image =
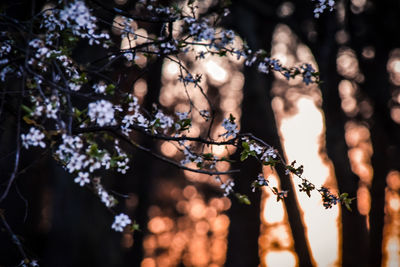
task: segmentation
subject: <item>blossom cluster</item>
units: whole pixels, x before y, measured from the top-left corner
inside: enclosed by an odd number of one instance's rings
[[[43,13],[44,18],[41,26],[49,31],[47,40],[49,44],[53,44],[53,40],[59,37],[58,31],[62,31],[67,28],[76,36],[83,39],[88,39],[90,45],[96,44],[108,48],[108,44],[106,41],[110,39],[110,36],[106,33],[96,33],[97,25],[96,26],[97,18],[92,15],[89,9],[86,5],[84,1],[77,0],[72,2],[71,2],[61,10],[52,9]]]
[[[116,216],[115,217],[114,221],[111,227],[116,231],[121,232],[122,232],[124,228],[128,225],[132,223],[131,219],[125,214],[122,213]]]
[[[228,138],[231,136],[233,137],[231,138],[236,138],[237,135],[239,131],[237,124],[233,121],[235,120],[231,118],[229,119],[225,118],[223,121],[222,125],[226,131],[225,133],[220,136],[222,136],[226,138]]]
[[[224,196],[227,196],[233,192],[234,192],[233,188],[235,184],[233,180],[230,180],[225,183],[222,183],[220,186],[220,187],[224,192]]]
[[[117,203],[118,202],[114,197],[113,195],[108,193],[101,183],[100,178],[97,177],[93,179],[95,192],[100,199],[103,204],[107,207],[110,208],[114,207]]]
[[[319,191],[322,197],[324,207],[327,208],[332,208],[332,206],[337,204],[340,200],[337,196],[331,193],[327,188],[323,187],[317,190]]]
[[[263,154],[262,153],[261,159],[263,162],[268,163],[277,159],[278,158],[278,154],[277,154],[276,150],[271,147],[267,148]]]
[[[38,129],[32,126],[27,134],[21,134],[21,139],[23,146],[27,149],[31,146],[39,146],[43,148],[47,147],[46,146],[45,142],[43,140],[45,137],[44,133],[42,132]]]
[[[170,113],[155,104],[150,112],[141,106],[137,97],[120,87],[123,81],[110,79],[103,70],[120,63],[118,57],[135,64],[139,55],[152,59],[162,57],[177,64],[180,72],[178,80],[185,87],[192,86],[206,97],[201,86],[202,75],[193,73],[180,59],[191,53],[199,60],[207,56],[232,54],[238,59],[243,58],[246,66],[256,66],[259,72],[266,74],[272,71],[282,73],[288,80],[300,75],[306,85],[318,81],[318,75],[312,66],[308,64],[290,68],[283,66],[279,60],[267,57],[265,51],[259,50],[254,52],[245,45],[240,48],[235,46],[235,31],[216,28],[216,20],[212,17],[196,17],[196,4],[190,4],[189,9],[193,11],[188,13],[176,8],[162,6],[153,1],[140,1],[145,13],[150,16],[144,21],[151,22],[157,18],[162,21],[169,30],[163,29],[158,37],[141,36],[133,27],[136,19],[123,16],[115,9],[116,14],[121,15],[122,22],[109,22],[120,31],[121,39],[145,40],[121,50],[118,44],[112,50],[109,33],[100,31],[97,25],[98,20],[83,0],[77,0],[42,11],[38,17],[40,26],[37,32],[17,36],[12,40],[0,41],[0,80],[6,82],[16,75],[20,77],[24,73],[21,108],[25,113],[22,120],[28,125],[19,134],[22,146],[26,148],[50,146],[53,156],[73,178],[78,186],[90,188],[107,208],[114,208],[119,202],[101,182],[102,171],[116,171],[125,175],[130,167],[130,158],[120,144],[120,140],[133,148],[156,154],[157,157],[184,169],[201,172],[218,177],[217,162],[229,160],[204,151],[204,144],[237,146],[241,151],[241,160],[246,160],[249,156],[256,157],[261,163],[272,167],[282,163],[289,172],[300,177],[303,182],[301,190],[308,193],[316,187],[301,176],[301,169],[286,165],[275,149],[255,138],[240,134],[238,125],[232,114],[218,123],[225,130],[215,141],[210,138],[192,138],[186,137],[192,126],[192,118],[195,111],[206,121],[211,121],[210,129],[215,118],[212,106],[201,109],[190,103],[190,111]],[[107,49],[103,66],[91,69],[76,62],[72,52],[77,42],[83,39],[91,44]],[[133,132],[138,132],[152,138],[173,142],[181,153],[181,160],[168,159],[135,143]],[[115,217],[112,229],[120,232],[132,222],[127,215],[122,213]],[[217,179],[225,197],[234,193],[234,181]],[[338,198],[325,189],[319,189],[327,208]],[[269,186],[268,180],[261,175],[253,183],[252,188]],[[27,38],[28,50],[22,51],[14,42]],[[279,200],[286,196],[288,192],[272,189]],[[181,33],[172,33],[172,24],[180,22]],[[239,199],[247,203],[247,197],[239,194]],[[15,65],[21,58],[25,58],[23,65]],[[199,46],[205,48],[200,52],[194,48]],[[1,31],[2,40],[6,33]]]
[[[252,184],[252,191],[255,192],[256,188],[259,188],[263,186],[268,186],[269,184],[268,178],[267,180],[262,173],[260,173],[257,178]]]
[[[315,18],[319,18],[322,13],[327,9],[329,9],[329,11],[332,11],[334,7],[335,3],[335,0],[311,0],[316,2],[316,6],[314,10],[314,16]]]
[[[106,100],[102,99],[101,100],[88,104],[88,115],[93,123],[94,122],[95,122],[100,126],[110,125],[115,123],[114,114],[114,108],[113,104]]]

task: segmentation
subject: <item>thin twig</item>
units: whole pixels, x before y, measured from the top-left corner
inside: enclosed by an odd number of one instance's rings
[[[8,223],[4,215],[4,210],[0,210],[0,217],[2,221],[2,222],[10,236],[13,242],[14,243],[15,243],[18,249],[24,260],[25,261],[29,262],[29,260],[22,246],[22,244],[17,235],[15,235]]]
[[[227,145],[235,145],[237,138],[230,139],[226,141],[215,141],[207,139],[200,137],[189,137],[184,135],[179,137],[169,136],[162,134],[153,134],[136,125],[132,125],[133,129],[151,138],[156,139],[167,141],[190,141],[197,142],[209,145],[220,145],[218,146]],[[120,128],[116,126],[102,126],[104,127],[92,126],[94,127],[77,128],[73,130],[74,135],[75,134],[91,132],[97,132],[104,131],[117,132]]]
[[[20,124],[21,118],[21,110],[22,98],[19,98],[18,111],[17,118],[17,122],[16,143],[16,147],[17,145],[14,164],[14,168],[10,177],[8,181],[7,186],[0,199],[1,203],[7,196],[11,187],[12,183],[13,183],[17,173],[19,165],[21,146],[20,138],[21,126],[21,122]],[[23,88],[25,83],[25,79],[23,79],[22,84],[23,82]]]
[[[127,136],[118,131],[116,127],[95,127],[91,128],[79,128],[74,130],[73,133],[76,134],[86,132],[107,131],[111,133],[119,138],[124,141],[131,146],[137,148],[150,154],[156,158],[184,170],[199,173],[211,175],[217,175],[230,174],[240,172],[240,170],[216,171],[210,171],[199,169],[195,169],[184,166],[175,161],[154,152],[150,149],[142,146],[136,143]],[[218,142],[209,141],[201,138],[190,138],[185,140],[194,139],[203,140],[211,144],[218,144]],[[173,140],[166,136],[161,136],[164,138],[158,138],[165,140]]]

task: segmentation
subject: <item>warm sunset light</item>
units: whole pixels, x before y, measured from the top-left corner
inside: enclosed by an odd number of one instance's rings
[[[271,250],[271,252],[267,253],[265,259],[267,267],[268,266],[280,266],[295,267],[296,265],[296,258],[294,254],[292,252],[283,250],[279,251],[275,251]]]
[[[202,192],[197,190],[194,186],[188,185],[174,197],[176,202],[176,209],[181,215],[173,220],[166,213],[165,217],[155,216],[149,221],[148,228],[152,234],[146,237],[145,253],[147,257],[142,261],[142,266],[173,266],[175,262],[181,261],[187,266],[223,266],[227,249],[227,236],[230,219],[223,213],[230,208],[230,198],[212,198],[207,202]],[[238,69],[240,65],[228,65],[227,59],[208,58],[202,62],[198,62],[192,67],[199,73],[203,72],[207,74],[207,82],[218,87],[219,93],[224,96],[223,100],[220,104],[222,112],[228,114],[233,113],[236,118],[240,119],[239,111],[244,80],[243,75]],[[176,64],[166,60],[163,67],[163,85],[160,96],[160,103],[167,107],[175,108],[175,111],[183,112],[195,107],[199,109],[207,109],[207,101],[197,88],[185,88],[176,82],[180,73]],[[184,170],[183,175],[188,181],[194,183],[204,183],[217,187],[218,183],[213,177]],[[206,121],[195,113],[192,119],[193,125],[189,133],[190,136],[196,137],[204,133]],[[226,156],[233,153],[232,147],[218,146],[204,147],[205,151],[212,152],[219,156]],[[178,148],[170,142],[163,142],[160,147],[162,153],[167,156],[174,157],[178,152]],[[219,123],[214,125],[211,135],[218,139],[224,130]],[[230,164],[226,162],[217,162],[217,167],[219,171],[229,170]],[[204,82],[201,87],[207,94],[209,84]],[[193,105],[191,108],[184,100],[189,96]],[[158,254],[156,249],[163,249],[166,253]],[[222,174],[221,178],[224,182],[229,178]],[[195,163],[189,163],[189,167],[195,167]],[[170,223],[176,220],[176,224]],[[165,240],[171,240],[167,244]],[[226,69],[222,66],[230,68]]]
[[[306,167],[304,175],[317,185],[329,184],[331,188],[335,184],[332,176],[330,178],[330,165],[322,159],[327,157],[320,154],[324,132],[323,115],[317,105],[320,101],[315,93],[302,95],[299,90],[288,90],[286,96],[291,102],[294,112],[288,112],[284,110],[279,98],[273,100],[274,108],[288,162],[295,160]],[[306,226],[307,234],[313,257],[317,266],[335,266],[339,260],[339,243],[338,239],[339,233],[338,224],[339,208],[326,210],[322,207],[320,198],[316,194],[310,198],[303,193],[298,193],[297,197],[304,215],[303,220]],[[271,228],[271,232],[281,233],[273,225],[277,223],[281,224],[287,230],[278,235],[279,247],[292,249],[291,235],[287,233],[288,223],[284,219],[284,212],[282,204],[275,202],[273,195],[271,200],[265,199],[263,213],[266,229]],[[290,266],[297,266],[297,261],[292,251],[271,251],[267,250],[265,266],[281,266],[283,262]],[[281,53],[286,51],[285,47],[293,44],[291,32],[286,28],[282,26],[276,30],[275,45],[272,50]],[[284,91],[289,85],[282,84],[280,88],[273,88],[277,92]],[[304,56],[308,51],[303,47],[301,51]],[[293,177],[293,183],[298,184],[298,178]],[[285,234],[290,241],[284,241]],[[274,55],[279,58],[280,54]],[[266,242],[263,246],[268,246]],[[282,60],[286,60],[285,56]]]
[[[205,62],[205,67],[208,75],[210,76],[213,81],[214,79],[217,83],[221,84],[225,82],[228,76],[226,71],[221,67],[214,61],[213,60],[209,60],[206,64]]]
[[[304,174],[315,183],[323,185],[329,182],[329,165],[323,162],[319,153],[321,136],[323,130],[322,115],[312,100],[305,98],[300,98],[297,103],[298,114],[281,120],[280,127],[287,157],[289,162],[295,159],[302,164],[304,164],[306,170]],[[337,208],[326,210],[322,207],[320,199],[317,195],[310,198],[304,194],[298,193],[297,196],[302,209],[304,213],[304,221],[307,227],[307,232],[312,252],[315,260],[318,266],[331,266],[338,262],[338,238],[339,234],[338,227],[338,214],[339,210]],[[306,150],[308,153],[301,153]],[[296,183],[296,178],[292,179]]]
[[[397,171],[391,171],[386,178],[387,182],[386,201],[386,211],[385,218],[386,222],[384,230],[384,265],[382,266],[388,267],[397,266],[400,261],[400,198],[398,192],[400,188],[400,173]]]
[[[9,0],[0,2],[0,266],[193,267],[400,267],[400,0],[341,0],[269,1],[189,0],[185,1],[147,0],[91,0],[45,1]]]

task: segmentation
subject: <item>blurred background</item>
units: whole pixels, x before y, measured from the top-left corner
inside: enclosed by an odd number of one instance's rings
[[[288,67],[310,62],[320,73],[322,84],[305,86],[300,79],[287,81],[280,73],[260,74],[255,67],[244,67],[244,62],[233,57],[207,57],[200,61],[188,55],[180,56],[193,73],[203,73],[202,85],[217,110],[216,124],[211,134],[216,139],[224,130],[220,124],[231,112],[240,122],[241,131],[250,132],[278,149],[289,163],[294,160],[304,165],[304,174],[313,184],[327,186],[334,192],[346,192],[355,198],[351,212],[338,206],[325,210],[318,193],[309,198],[304,194],[297,194],[298,181],[279,168],[273,172],[267,167],[263,171],[273,185],[290,192],[284,202],[277,202],[273,194],[267,191],[252,193],[249,185],[257,176],[260,170],[257,162],[234,163],[220,162],[218,169],[241,168],[240,174],[234,176],[236,191],[248,194],[253,205],[247,206],[223,196],[215,179],[206,175],[179,170],[138,151],[126,151],[132,155],[132,167],[126,175],[103,177],[104,184],[115,192],[129,196],[120,200],[120,209],[136,220],[142,230],[134,232],[115,233],[110,226],[113,219],[96,197],[80,187],[48,156],[39,157],[31,152],[22,157],[22,172],[8,198],[0,206],[29,253],[38,258],[41,266],[259,266],[400,266],[400,33],[400,2],[396,0],[378,1],[365,0],[337,1],[334,12],[325,12],[318,20],[313,17],[314,1],[293,1],[231,0],[230,12],[220,27],[235,29],[240,37],[235,42],[238,47],[245,41],[255,50],[264,49]],[[154,101],[170,112],[187,111],[189,107],[183,86],[177,81],[180,68],[169,60],[150,61],[139,53],[135,66],[120,62],[111,75],[139,98],[141,104],[150,110]],[[0,175],[2,183],[6,181],[11,168],[15,119],[10,115],[9,119],[2,118]],[[3,230],[0,234],[0,266],[17,266],[20,260],[19,252]],[[29,18],[32,2],[38,12],[46,5],[46,1],[4,1],[8,15],[21,19]],[[180,159],[178,149],[169,142],[155,142],[142,136],[132,136],[146,146],[168,157]],[[105,51],[79,43],[73,56],[78,62],[86,63]],[[136,22],[132,25],[138,35],[152,37],[160,31],[160,25]],[[221,3],[214,0],[199,1],[199,15],[204,16],[217,10]],[[136,2],[127,0],[102,1],[102,3],[134,13]],[[192,136],[204,135],[208,124],[194,113]],[[198,109],[207,109],[207,104],[198,90],[190,90],[190,95]],[[104,19],[117,21],[122,18],[114,17],[94,5],[94,13]],[[233,148],[213,147],[213,151],[219,156],[234,154]],[[145,42],[146,38],[137,38],[132,45],[128,39],[121,41],[121,49]],[[118,44],[121,33],[104,24]],[[177,34],[181,25],[175,25]]]

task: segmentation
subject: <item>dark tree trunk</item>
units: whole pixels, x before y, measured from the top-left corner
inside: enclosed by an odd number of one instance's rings
[[[358,187],[359,178],[352,172],[347,152],[348,148],[345,139],[345,133],[344,124],[346,120],[342,111],[340,99],[338,93],[338,77],[336,73],[336,57],[334,56],[328,61],[320,60],[321,79],[325,82],[321,86],[323,98],[323,110],[325,115],[326,131],[326,148],[328,156],[334,164],[335,174],[340,192],[346,192],[352,197],[356,196]],[[365,252],[368,246],[367,238],[366,217],[360,214],[357,208],[357,198],[354,202],[352,213],[342,207],[342,266],[366,266],[366,261]],[[326,62],[330,62],[331,66],[323,67],[323,64],[330,64]]]
[[[336,64],[336,59],[338,51],[338,46],[335,38],[335,34],[339,29],[337,22],[335,17],[331,15],[320,21],[317,28],[318,32],[317,42],[313,51],[320,69],[322,83],[321,88],[323,99],[323,103],[322,107],[325,115],[326,133],[326,144],[327,154],[333,163],[335,168],[335,174],[338,184],[340,192],[346,192],[353,197],[357,195],[359,178],[352,172],[348,156],[348,147],[345,140],[345,124],[347,119],[341,107],[341,101],[338,90],[340,78],[337,73]],[[364,255],[368,247],[366,220],[365,216],[361,215],[358,210],[356,201],[355,199],[352,213],[342,208],[342,266],[365,266],[367,263],[367,259]]]
[[[252,203],[250,207],[241,205],[234,200],[229,213],[231,220],[228,242],[227,266],[257,266],[259,262],[257,245],[260,232],[260,196],[250,192],[249,185],[262,170],[257,162],[245,162],[241,169],[242,176],[235,178],[236,191],[248,194]],[[253,69],[245,71],[244,95],[242,105],[241,131],[254,133],[258,137],[266,141],[282,154],[282,150],[271,102],[271,93],[272,77],[267,78]],[[252,48],[262,48],[267,51],[271,51],[271,42],[275,24],[267,22],[255,14],[251,7],[238,4],[234,10],[234,15],[241,18],[235,26],[240,35],[246,38]],[[295,249],[298,255],[300,266],[312,266],[309,250],[299,209],[297,205],[294,189],[289,177],[285,175],[283,169],[278,168],[278,174],[280,178],[282,188],[290,191],[285,202],[294,241]],[[247,23],[239,23],[243,21]]]
[[[400,8],[399,1],[376,1],[369,11],[357,15],[349,12],[349,28],[350,36],[355,36],[351,41],[351,45],[357,55],[361,72],[365,78],[364,82],[359,85],[362,94],[370,100],[373,107],[373,113],[371,118],[365,118],[370,127],[371,138],[373,149],[373,154],[371,158],[371,162],[373,169],[373,178],[370,191],[371,195],[371,207],[369,219],[370,226],[369,239],[370,246],[369,251],[369,262],[370,266],[380,266],[382,263],[382,257],[383,247],[382,247],[385,210],[385,197],[386,179],[387,175],[391,169],[399,169],[398,159],[400,154],[399,148],[400,140],[400,127],[391,119],[390,108],[390,104],[392,97],[387,66],[391,49],[399,47],[400,43],[400,38],[397,32],[400,21],[398,15]],[[373,59],[368,59],[363,56],[363,51],[367,45],[374,49],[375,55]]]
[[[135,232],[134,237],[134,244],[132,250],[132,252],[127,255],[130,266],[140,266],[143,256],[143,239],[148,233],[147,227],[148,221],[148,209],[154,198],[151,193],[154,192],[154,179],[161,163],[149,154],[139,151],[135,151],[132,161],[133,167],[133,177],[127,181],[126,185],[138,196],[138,204],[133,217],[140,226],[141,231]],[[157,104],[161,87],[161,82],[162,60],[157,60],[149,69],[145,77],[148,89],[142,106],[151,112],[153,102]],[[141,144],[146,147],[156,151],[158,146],[154,140],[143,137]]]

